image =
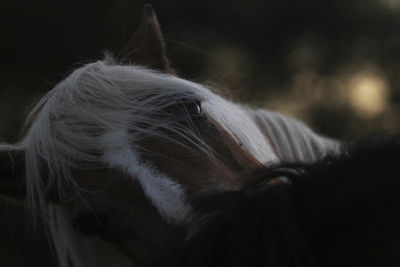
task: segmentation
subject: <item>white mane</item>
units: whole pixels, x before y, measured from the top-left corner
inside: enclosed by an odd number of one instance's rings
[[[61,199],[66,200],[75,197],[68,194],[67,189],[75,184],[70,172],[74,169],[86,169],[97,168],[105,164],[103,155],[108,148],[120,145],[120,140],[103,137],[111,132],[123,130],[126,134],[123,144],[132,144],[144,137],[154,135],[170,140],[169,136],[163,134],[163,128],[173,132],[195,145],[203,152],[212,157],[212,149],[194,134],[192,130],[183,128],[175,122],[176,118],[164,112],[165,108],[175,103],[179,105],[183,101],[200,101],[204,112],[242,144],[261,162],[268,162],[278,160],[268,140],[261,132],[245,108],[227,101],[213,93],[203,86],[173,76],[161,74],[141,67],[114,65],[99,61],[76,69],[71,75],[61,82],[42,99],[30,115],[30,128],[23,140],[13,148],[24,149],[26,154],[27,200],[34,212],[40,214],[49,224],[52,239],[62,266],[110,266],[119,261],[118,266],[132,266],[118,251],[110,249],[111,245],[96,237],[85,237],[73,231],[69,224],[71,219],[67,210],[55,204],[48,204],[45,199],[47,191],[56,189]],[[163,115],[163,120],[157,119],[157,115]]]

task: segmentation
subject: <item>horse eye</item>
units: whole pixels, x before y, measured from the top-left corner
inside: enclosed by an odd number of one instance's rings
[[[183,104],[184,106],[185,112],[189,115],[200,115],[202,113],[201,104],[200,102],[191,102]]]

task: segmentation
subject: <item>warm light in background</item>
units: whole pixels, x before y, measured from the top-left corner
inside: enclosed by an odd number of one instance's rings
[[[394,9],[399,9],[400,7],[400,0],[380,0],[383,5],[389,8]]]
[[[377,116],[384,112],[388,102],[388,98],[389,90],[386,82],[384,78],[379,75],[372,73],[362,73],[354,76],[350,81],[348,91],[348,96],[349,104],[360,117],[367,118],[372,118]]]

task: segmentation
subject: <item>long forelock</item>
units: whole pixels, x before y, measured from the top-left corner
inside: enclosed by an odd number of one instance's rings
[[[199,85],[170,75],[166,75],[136,66],[129,66],[109,65],[101,60],[84,66],[74,71],[70,76],[60,83],[42,99],[29,116],[30,125],[27,134],[17,146],[26,150],[27,164],[28,197],[33,209],[44,207],[44,196],[47,190],[56,187],[61,198],[66,198],[65,191],[73,181],[70,170],[92,168],[99,167],[104,149],[111,144],[104,144],[102,136],[108,132],[123,129],[129,132],[129,138],[128,143],[133,144],[147,136],[156,136],[186,146],[188,142],[193,144],[205,153],[212,154],[212,148],[208,147],[196,134],[191,127],[182,127],[172,115],[164,111],[167,107],[176,104],[181,104],[183,100],[204,101],[217,97],[207,89]],[[44,171],[49,178],[46,185],[43,178]],[[166,132],[173,133],[180,138],[172,138]]]
[[[101,61],[83,66],[76,70],[46,95],[30,113],[26,127],[28,130],[24,138],[14,146],[3,146],[4,149],[25,149],[26,163],[26,185],[27,191],[26,201],[35,221],[39,218],[43,222],[47,222],[50,231],[48,233],[53,242],[61,263],[67,265],[70,259],[74,266],[87,266],[87,258],[97,258],[98,266],[105,266],[114,259],[117,252],[109,250],[109,245],[99,239],[93,251],[89,248],[94,241],[78,234],[72,235],[71,228],[64,220],[71,221],[64,207],[47,202],[47,195],[56,193],[60,201],[66,201],[79,197],[79,191],[84,189],[78,186],[72,176],[72,171],[82,169],[92,169],[106,166],[111,167],[126,168],[112,162],[104,162],[108,159],[104,156],[111,146],[116,151],[120,151],[118,145],[132,144],[132,150],[135,150],[134,144],[147,136],[156,136],[186,147],[189,142],[190,148],[212,156],[212,149],[194,132],[192,127],[182,127],[171,113],[165,112],[166,107],[190,100],[199,102],[218,97],[206,88],[199,85],[170,75],[166,75],[140,67],[114,65]],[[160,196],[151,200],[163,216],[181,219],[189,209],[186,205],[181,187],[162,174],[139,163],[141,157],[132,151],[128,154],[137,166],[141,165],[140,174],[147,174],[140,181],[146,194]],[[103,137],[119,131],[126,133],[124,142]],[[67,233],[71,235],[68,241],[58,242],[59,238],[64,238]],[[176,209],[170,209],[165,200],[170,201]],[[130,168],[127,172],[137,176],[137,171]],[[76,195],[71,194],[71,186],[76,187]],[[100,258],[97,248],[104,248]],[[80,253],[78,247],[82,247],[87,253]],[[149,182],[154,182],[157,188],[153,189]],[[180,138],[170,138],[171,132]],[[171,194],[165,193],[167,188],[172,190]],[[119,259],[124,262],[122,254]],[[127,263],[120,266],[131,266]],[[144,178],[153,178],[148,181]]]
[[[28,182],[27,186],[28,200],[33,209],[45,210],[45,197],[46,191],[56,188],[60,198],[64,200],[68,197],[66,192],[73,181],[70,170],[96,168],[102,163],[101,156],[110,144],[104,144],[103,134],[122,129],[129,132],[128,143],[133,144],[148,136],[155,136],[185,146],[193,147],[215,160],[212,148],[205,143],[192,127],[182,127],[174,115],[166,113],[167,107],[190,100],[200,102],[205,113],[216,123],[220,124],[237,142],[242,144],[261,162],[276,160],[268,142],[251,119],[245,108],[225,100],[201,85],[173,76],[159,73],[142,67],[114,65],[104,61],[100,61],[83,66],[76,70],[46,95],[33,110],[28,119],[30,126],[25,137],[17,146],[26,150],[27,172]],[[44,172],[49,179],[43,179]],[[170,133],[175,134],[173,139]]]

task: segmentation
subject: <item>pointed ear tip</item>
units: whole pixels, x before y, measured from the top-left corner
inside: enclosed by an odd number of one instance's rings
[[[146,4],[144,4],[143,13],[143,18],[149,18],[155,16],[155,12],[152,4],[148,3]]]

